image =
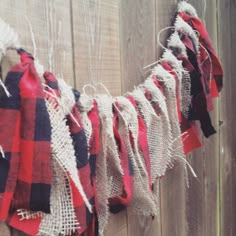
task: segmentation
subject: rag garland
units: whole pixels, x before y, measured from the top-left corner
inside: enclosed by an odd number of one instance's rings
[[[73,89],[62,80],[56,78],[49,72],[45,72],[42,79],[36,71],[34,58],[22,49],[18,50],[21,62],[10,69],[5,80],[0,96],[0,220],[7,220],[9,225],[30,235],[55,235],[74,236],[86,233],[90,236],[103,234],[108,222],[110,214],[115,214],[127,208],[133,213],[153,216],[158,213],[158,195],[153,190],[159,179],[165,175],[167,169],[173,167],[176,162],[183,163],[186,171],[187,162],[184,155],[201,146],[197,124],[199,120],[204,137],[208,137],[217,132],[211,123],[210,113],[213,109],[213,99],[219,96],[223,82],[223,70],[207,31],[193,7],[185,1],[181,1],[178,6],[172,34],[167,41],[167,48],[147,79],[133,90],[123,96],[115,97],[108,95],[90,96]]]

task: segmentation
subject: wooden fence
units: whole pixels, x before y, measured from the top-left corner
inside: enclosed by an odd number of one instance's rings
[[[130,90],[145,79],[149,72],[143,69],[144,66],[157,60],[162,51],[157,42],[157,34],[163,28],[171,25],[178,1],[172,0],[30,0],[0,0],[0,17],[10,24],[18,33],[21,44],[28,51],[33,52],[33,44],[28,21],[31,25],[37,47],[36,56],[46,69],[51,71],[79,89],[85,84],[95,82],[102,82],[109,90],[112,95],[119,95]],[[183,169],[177,165],[161,179],[159,188],[160,192],[160,215],[155,218],[133,215],[128,211],[112,216],[106,231],[106,236],[220,236],[236,236],[236,105],[233,105],[236,100],[236,80],[234,71],[236,48],[236,0],[190,0],[197,10],[200,17],[205,21],[211,37],[223,63],[225,72],[224,87],[221,98],[215,101],[215,111],[212,115],[218,134],[208,139],[203,139],[204,146],[189,156],[188,159],[197,174],[198,178],[196,179],[189,175],[190,188],[186,188]],[[3,62],[4,72],[19,60],[14,52],[10,52]],[[3,222],[0,229],[0,236],[18,235],[24,235],[15,231],[10,232]],[[161,41],[164,45],[169,31],[162,33]]]

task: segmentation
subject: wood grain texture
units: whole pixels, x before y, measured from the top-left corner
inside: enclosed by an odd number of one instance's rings
[[[219,151],[220,155],[221,199],[221,236],[232,236],[236,234],[236,219],[235,215],[236,209],[236,190],[235,186],[236,180],[235,178],[236,174],[236,165],[235,158],[236,148],[235,144],[236,140],[236,129],[235,124],[236,118],[235,103],[235,89],[236,85],[235,76],[235,63],[234,56],[236,52],[235,39],[236,35],[232,30],[233,25],[235,24],[236,14],[236,6],[235,1],[229,0],[218,0],[219,18],[219,44],[220,54],[225,71],[224,82],[224,88],[222,92],[220,104],[220,119],[223,123],[220,132],[220,147]]]
[[[10,230],[7,225],[3,222],[0,222],[0,235],[3,236],[10,236],[11,234],[10,235]]]
[[[104,236],[126,236],[128,235],[127,228],[128,228],[127,221],[127,214],[126,210],[123,211],[117,214],[111,214],[109,220],[107,228],[105,229]]]
[[[160,195],[161,201],[161,236],[167,236],[172,235],[174,236],[185,235],[186,227],[185,197],[185,193],[186,183],[184,177],[184,170],[183,166],[176,162],[176,166],[172,169],[167,171],[166,175],[161,180],[161,191]],[[177,1],[160,1],[156,0],[156,23],[157,35],[159,31],[169,26],[173,23],[174,17],[173,19],[177,6]],[[168,29],[160,35],[160,40],[163,45],[166,46],[166,40],[172,31]],[[156,49],[158,57],[160,57],[163,51],[157,41]]]
[[[49,0],[45,1],[46,7],[46,30],[45,34],[48,35],[43,38],[46,38],[47,42],[44,49],[48,49],[44,54],[47,55],[48,67],[47,69],[54,73],[57,78],[62,78],[72,86],[75,86],[75,81],[73,63],[72,40],[72,33],[71,29],[72,29],[71,21],[70,0]]]
[[[177,0],[172,0],[164,1],[156,0],[156,18],[155,16],[156,22],[156,45],[155,49],[157,54],[157,61],[159,57],[160,58],[163,52],[163,48],[159,44],[157,38],[158,35],[160,31],[161,30],[167,27],[172,26],[174,20],[175,14],[177,7]],[[160,42],[165,48],[166,46],[166,40],[169,36],[173,30],[167,29],[160,34]]]
[[[155,49],[156,47],[155,32],[156,34],[155,25],[155,0],[144,1],[140,0],[129,0],[131,1],[121,0],[120,11],[120,27],[121,49],[121,60],[122,82],[122,92],[132,91],[133,87],[144,81],[144,80],[150,72],[143,69],[144,66],[151,63],[156,60],[156,53]],[[128,231],[128,236],[149,236],[160,235],[160,215],[154,219],[150,216],[133,215],[128,209],[128,215],[127,219]]]
[[[208,235],[211,236],[219,234],[218,227],[218,220],[220,207],[219,204],[219,156],[219,100],[215,98],[214,103],[215,109],[211,114],[212,122],[218,133],[208,139],[204,139],[202,151],[203,151],[204,168],[203,171],[204,176],[204,180],[203,184],[205,192],[204,201],[205,204],[204,209],[205,218],[204,227],[204,235]],[[204,3],[201,12],[199,13],[203,12],[202,17],[214,46],[215,46],[217,53],[218,51],[218,28],[217,19],[218,21],[217,13],[218,15],[217,6],[217,0],[210,0],[206,2],[206,7],[204,11]]]
[[[76,86],[80,91],[85,84],[93,84],[99,82],[103,83],[112,95],[121,95],[120,45],[119,13],[119,0],[104,0],[106,1],[98,0],[82,0],[80,1],[72,0],[73,45],[74,53],[74,59],[76,82]],[[116,215],[111,215],[109,222],[104,234],[108,236],[113,234],[119,236],[123,236],[127,235],[126,215],[126,211]],[[101,86],[97,88],[97,92],[107,93]]]
[[[188,235],[217,235],[218,225],[218,218],[219,210],[218,201],[219,175],[218,176],[219,169],[219,157],[218,153],[219,139],[219,132],[208,139],[202,139],[203,147],[192,154],[191,156],[190,162],[197,174],[198,178],[196,179],[190,176],[190,187],[187,194],[187,211]],[[217,48],[217,18],[216,1],[214,0],[207,1],[205,6],[204,1],[195,1],[193,0],[189,2],[192,3],[196,9],[199,16],[206,25],[207,29],[215,47]],[[215,110],[211,115],[214,126],[218,129],[218,103],[216,99],[215,104]]]
[[[156,59],[156,55],[155,48],[156,50],[155,31],[155,1],[153,0],[146,1],[138,0],[121,0],[120,13],[121,55],[122,86],[122,92],[124,93],[133,89],[135,85],[137,85],[142,82],[151,71],[144,70],[143,67],[155,61]]]
[[[101,82],[108,88],[112,95],[119,95],[128,91],[143,81],[150,72],[142,67],[159,59],[163,51],[157,42],[157,34],[163,28],[171,25],[178,0],[150,0],[146,1],[138,0],[27,0],[1,0],[0,16],[18,32],[20,41],[23,47],[30,52],[34,52],[29,27],[24,16],[29,20],[33,31],[37,47],[36,56],[43,65],[46,70],[50,70],[81,90],[84,84]],[[218,134],[207,140],[203,138],[203,147],[187,158],[197,174],[198,178],[193,178],[189,172],[190,188],[186,188],[183,166],[178,165],[173,169],[168,171],[166,176],[161,179],[160,196],[160,215],[153,220],[151,217],[136,216],[124,211],[117,215],[112,215],[105,233],[106,236],[210,236],[236,236],[236,230],[236,144],[236,111],[234,107],[236,82],[234,78],[235,61],[233,57],[236,53],[236,33],[233,27],[236,21],[236,0],[206,0],[206,11],[204,11],[204,0],[188,0],[196,7],[199,17],[204,19],[214,45],[219,50],[221,59],[225,70],[224,87],[220,100],[215,102],[215,112],[211,114],[214,125],[218,128],[218,120],[222,121],[223,125],[219,129]],[[4,76],[10,66],[19,61],[18,57],[15,52],[10,52],[3,62]],[[10,229],[2,222],[0,228],[0,236],[25,236],[25,234]],[[171,30],[167,30],[159,37],[164,45]],[[100,88],[98,91],[106,92]]]
[[[45,70],[49,70],[54,73],[57,77],[64,78],[68,83],[72,85],[74,84],[72,56],[71,26],[70,17],[70,0],[53,0],[45,1],[35,0],[31,1],[27,0],[18,1],[14,0],[8,1],[1,1],[0,16],[4,20],[12,27],[13,27],[18,34],[21,46],[29,52],[33,54],[34,50],[29,26],[27,22],[29,22],[33,32],[37,49],[35,57],[43,65]],[[19,62],[19,58],[16,54],[16,52],[8,52],[3,61],[3,75],[6,75],[7,72],[12,65]],[[0,229],[0,235],[10,235],[9,229],[7,232],[5,225],[1,224]],[[24,236],[25,234],[15,230],[11,230],[11,236]]]
[[[12,0],[10,1],[2,1],[0,11],[1,17],[15,29],[19,36],[19,39],[21,46],[31,53],[34,54],[32,39],[28,22],[30,23],[34,36],[37,49],[36,52],[36,57],[43,66],[45,70],[49,70],[57,76],[62,77],[71,84],[73,84],[73,70],[72,55],[71,32],[70,13],[69,0],[58,0],[43,1],[35,0],[31,1],[25,0],[20,1]],[[8,68],[20,60],[19,59],[15,52],[9,52],[8,56],[4,62],[4,67]]]
[[[72,0],[72,16],[73,26],[74,58],[76,81],[77,88],[82,89],[83,85],[88,84],[93,84],[101,81],[109,90],[112,95],[120,95],[121,91],[120,49],[119,22],[119,0]],[[103,89],[102,93],[106,93]]]

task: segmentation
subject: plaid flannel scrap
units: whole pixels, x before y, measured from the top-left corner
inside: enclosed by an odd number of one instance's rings
[[[118,118],[119,120],[118,113],[119,105],[117,101],[114,107],[113,105],[113,131],[116,143],[118,150],[121,166],[123,170],[124,175],[123,176],[123,191],[122,195],[111,198],[108,199],[110,211],[113,213],[117,213],[126,208],[130,202],[132,197],[133,191],[134,180],[133,177],[133,167],[130,159],[129,158],[128,153],[126,149],[124,141],[118,130]]]
[[[0,144],[3,151],[0,155],[0,220],[4,220],[7,218],[9,210],[15,189],[19,169],[20,153],[20,123],[21,119],[20,112],[20,95],[19,84],[24,72],[19,71],[15,71],[11,69],[8,73],[6,79],[5,84],[8,90],[12,96],[8,97],[4,94],[1,94],[0,101],[0,110],[1,114],[0,125]]]
[[[211,93],[212,97],[218,97],[218,93],[221,91],[223,84],[223,69],[218,57],[211,40],[205,26],[199,18],[192,16],[189,15],[183,12],[180,12],[179,15],[184,20],[194,29],[198,31],[199,35],[199,40],[201,44],[200,48],[201,60],[203,67],[203,71],[205,72],[205,76],[208,76],[208,83],[211,83],[210,90],[211,88]],[[210,76],[211,71],[211,63],[212,65],[212,73],[213,79],[212,82]],[[206,59],[208,59],[207,62],[209,63],[205,63]],[[209,60],[209,55],[210,57],[211,60]]]
[[[90,167],[88,159],[88,146],[87,141],[80,117],[77,105],[75,104],[70,114],[66,117],[67,121],[67,125],[69,126],[71,137],[73,141],[73,145],[74,147],[77,165],[78,173],[82,185],[86,195],[90,201],[91,205],[94,205],[94,195],[92,185],[90,179]],[[92,215],[87,208],[84,202],[73,181],[69,178],[70,185],[72,190],[73,202],[77,218],[80,224],[80,228],[78,230],[79,233],[86,231],[90,223]],[[44,75],[46,83],[54,92],[58,97],[60,96],[57,79],[49,72],[45,72]],[[78,95],[78,92],[74,91],[75,95]]]
[[[89,161],[88,150],[88,145],[85,133],[83,128],[78,109],[76,104],[72,109],[71,113],[72,115],[68,115],[67,119],[75,151],[76,158],[78,171],[80,179],[82,185],[86,195],[92,205],[94,205],[94,193],[92,183],[90,178],[91,172]],[[92,217],[92,215],[87,208],[83,201],[77,201],[77,204],[75,204],[75,210],[78,220],[80,224],[80,229],[78,229],[79,233],[82,233],[87,230],[90,224]],[[79,127],[74,120],[75,118],[79,125]]]
[[[176,98],[179,122],[180,122],[180,126],[182,135],[182,139],[183,147],[184,154],[187,154],[192,151],[201,146],[201,143],[198,136],[196,132],[196,129],[193,123],[194,122],[191,122],[186,119],[181,111],[180,104],[180,99],[178,91],[179,91],[179,82],[178,80],[176,71],[174,71],[172,67],[166,62],[162,62],[161,64],[163,67],[165,69],[171,73],[174,77],[176,81]]]
[[[184,117],[182,118],[181,127],[181,132],[183,133],[184,149],[184,153],[186,154],[202,146],[202,144],[199,137],[199,134],[195,121],[193,121],[189,120]],[[176,57],[183,62],[182,63],[182,64],[185,69],[189,72],[191,79],[191,74],[194,70],[194,67],[186,57],[180,54],[176,54]],[[184,132],[188,131],[187,132],[187,133]]]
[[[41,82],[35,70],[32,56],[23,50],[19,50],[21,62],[13,67],[8,73],[5,83],[12,97],[1,97],[0,106],[2,113],[2,117],[0,123],[0,142],[5,154],[0,160],[1,177],[0,182],[0,195],[2,195],[0,202],[0,219],[6,219],[10,205],[12,210],[23,208],[35,211],[51,212],[49,203],[52,173],[50,167],[50,147],[51,129],[49,117],[46,109]]]
[[[39,217],[32,219],[23,220],[22,221],[21,216],[18,215],[17,212],[12,213],[8,219],[8,222],[7,222],[9,226],[13,227],[13,228],[23,232],[28,235],[32,236],[36,236],[38,233],[38,232],[42,218],[40,217]]]
[[[98,235],[98,219],[97,217],[98,201],[96,193],[96,162],[99,151],[100,143],[100,118],[99,118],[97,102],[94,100],[92,109],[88,112],[88,117],[91,123],[92,127],[92,133],[89,142],[89,162],[91,171],[90,180],[92,184],[94,193],[94,195],[95,211],[89,228],[88,235],[91,236]]]
[[[202,78],[201,80],[202,75],[201,64],[198,55],[198,51],[196,51],[196,47],[193,42],[193,41],[190,36],[183,32],[179,32],[182,41],[186,47],[189,61],[193,67],[194,68],[191,72],[190,70],[191,86],[191,90],[192,100],[188,119],[191,120],[199,120],[201,125],[201,128],[206,138],[207,137],[208,137],[216,133],[216,132],[212,124],[211,119],[209,114],[209,110],[212,109],[211,101],[211,97],[205,93],[203,86]]]
[[[51,152],[51,125],[45,102],[45,97],[41,81],[34,66],[34,60],[32,56],[24,51],[20,49],[21,65],[19,65],[19,69],[15,68],[15,70],[23,70],[24,72],[19,83],[20,97],[20,111],[21,115],[20,128],[20,164],[16,187],[15,190],[13,202],[13,209],[18,209],[22,208],[34,211],[41,211],[46,213],[50,213],[50,196],[52,173],[50,166]]]
[[[92,132],[91,137],[89,141],[89,156],[90,154],[89,160],[91,171],[91,181],[94,187],[95,183],[96,169],[96,159],[99,152],[100,140],[100,118],[99,118],[97,102],[94,100],[93,104],[93,108],[89,111],[88,116],[92,126]],[[94,190],[95,192],[95,187]]]

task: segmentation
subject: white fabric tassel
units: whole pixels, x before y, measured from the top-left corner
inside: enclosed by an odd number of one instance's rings
[[[165,173],[167,168],[168,167],[172,166],[172,151],[173,153],[172,146],[173,138],[171,128],[169,116],[167,108],[166,101],[165,97],[160,90],[154,83],[152,79],[153,78],[148,78],[140,87],[142,86],[142,88],[148,90],[151,95],[151,102],[155,103],[158,105],[159,111],[159,116],[161,120],[161,129],[158,134],[159,137],[160,135],[160,144],[162,155],[161,154],[162,160],[161,158],[160,172],[160,176],[164,176]]]
[[[98,108],[99,115],[101,123],[101,146],[97,160],[96,169],[96,176],[98,204],[98,209],[99,231],[102,236],[105,227],[108,223],[109,213],[107,199],[111,197],[118,196],[122,194],[123,189],[123,185],[122,180],[123,172],[120,161],[118,151],[115,140],[113,132],[113,127],[112,98],[106,95],[102,95],[96,97]]]
[[[165,93],[167,108],[169,116],[173,140],[172,145],[172,164],[179,157],[184,156],[181,138],[181,134],[179,122],[178,117],[176,97],[176,83],[174,77],[168,72],[163,72],[166,70],[160,65],[158,65],[156,69],[156,74],[155,74],[158,80],[163,83],[164,95]],[[164,73],[168,73],[168,76],[162,77]]]
[[[183,20],[179,15],[178,17],[177,15],[176,20],[174,24],[176,31],[180,31],[180,32],[182,31],[191,37],[194,42],[194,44],[196,47],[197,53],[199,50],[198,51],[199,45],[199,40],[197,34],[190,25]]]
[[[168,42],[167,45],[169,49],[175,48],[178,49],[179,53],[185,57],[187,58],[188,57],[186,48],[184,44],[181,40],[179,36],[179,34],[176,30],[170,37],[167,42]]]
[[[124,140],[125,145],[128,153],[128,156],[132,164],[134,172],[134,189],[132,199],[130,203],[129,208],[132,213],[146,215],[157,215],[157,209],[154,197],[152,193],[150,188],[148,174],[144,166],[144,162],[141,157],[138,148],[138,125],[137,114],[134,107],[128,99],[124,97],[116,97],[114,101],[117,101],[119,105],[119,110],[118,117],[119,115],[118,127],[120,134]],[[132,149],[130,138],[130,133],[133,141],[134,147]]]
[[[18,40],[18,36],[16,32],[5,22],[0,18],[0,59],[1,61],[3,54],[4,56],[8,48],[14,48],[18,47],[19,43]]]
[[[154,183],[157,178],[158,177],[162,176],[163,172],[162,170],[163,166],[162,167],[162,162],[165,157],[163,157],[163,153],[162,148],[163,150],[162,137],[162,125],[160,117],[158,117],[150,103],[146,98],[143,91],[142,90],[138,88],[133,91],[133,92],[129,94],[135,99],[139,111],[144,120],[145,124],[147,128],[147,133],[149,148],[150,159],[150,163],[151,175],[152,183]]]
[[[190,4],[185,1],[180,1],[178,5],[177,10],[179,12],[184,12],[192,16],[197,17],[198,17],[196,9]]]
[[[170,50],[166,50],[163,55],[162,57],[164,61],[168,62],[170,66],[174,69],[177,74],[178,86],[178,96],[180,100],[180,107],[182,112],[185,117],[188,117],[189,110],[191,103],[191,81],[189,73],[183,68],[182,61],[178,60],[173,54]]]
[[[88,144],[89,146],[91,136],[92,134],[92,125],[90,119],[88,117],[88,113],[93,107],[93,99],[90,97],[84,94],[81,94],[80,98],[78,102],[78,105],[80,112],[81,121],[84,129]]]

